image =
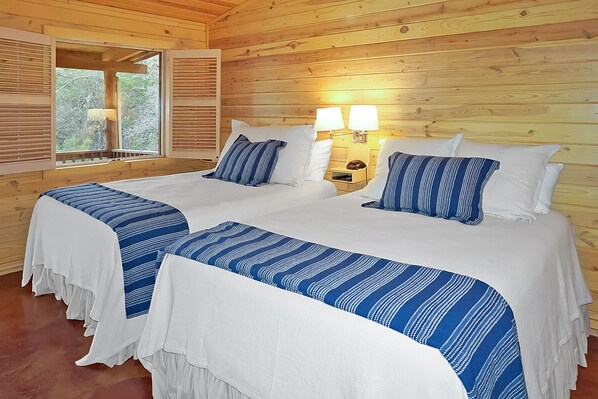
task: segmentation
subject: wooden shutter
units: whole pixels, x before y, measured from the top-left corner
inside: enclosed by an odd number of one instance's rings
[[[165,143],[167,156],[175,158],[216,159],[220,149],[220,65],[221,61],[220,50],[176,50],[166,52],[167,65],[166,88],[166,126]]]
[[[0,27],[0,174],[12,173],[55,168],[55,76],[55,40],[49,36]]]

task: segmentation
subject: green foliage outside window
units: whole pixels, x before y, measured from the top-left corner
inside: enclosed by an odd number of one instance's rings
[[[104,109],[104,81],[103,72],[88,70],[56,68],[56,146],[57,152],[96,150],[105,149],[105,121],[88,118],[88,109]],[[159,143],[159,128],[160,108],[159,85],[160,68],[159,55],[140,62],[148,66],[148,74],[116,73],[119,78],[120,125],[122,136],[122,142],[120,148],[128,150],[149,151],[158,151]]]
[[[118,73],[121,110],[120,118],[122,137],[121,148],[129,150],[148,151],[158,151],[159,139],[159,122],[160,112],[159,79],[160,68],[159,63],[159,56],[155,56],[139,63],[147,65],[149,73],[145,74]]]
[[[105,149],[105,121],[88,121],[88,109],[104,109],[104,81],[103,72],[97,71],[61,68],[56,68],[56,152],[95,150]]]

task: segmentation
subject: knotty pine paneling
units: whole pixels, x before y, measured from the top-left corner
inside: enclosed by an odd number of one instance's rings
[[[200,49],[206,47],[206,24],[165,17],[161,17],[147,13],[126,10],[74,0],[2,0],[0,4],[0,26],[40,33],[45,33],[63,39],[101,43],[105,42],[112,45],[153,49]]]
[[[51,170],[14,174],[0,175],[0,275],[20,270],[22,269],[28,229],[33,208],[41,192],[53,188],[90,182],[107,182],[134,178],[138,178],[201,170],[213,167],[213,163],[194,160],[182,160],[163,158],[145,160],[115,161],[100,164],[65,167]]]
[[[64,40],[74,40],[108,44],[118,46],[158,49],[206,49],[206,24],[158,16],[140,12],[121,10],[74,0],[0,0],[0,26],[51,35]],[[200,161],[167,159],[161,159],[129,161],[116,161],[103,164],[61,168],[54,170],[6,175],[0,175],[0,275],[22,269],[28,226],[36,199],[42,191],[56,187],[93,181],[102,182],[206,169],[212,165]]]
[[[564,1],[554,0],[500,0],[489,2],[485,0],[332,0],[328,1],[296,0],[252,0],[208,25],[209,48],[223,48],[222,101],[222,144],[230,132],[230,120],[236,118],[255,124],[300,124],[313,122],[316,107],[340,105],[347,122],[350,104],[374,104],[378,106],[381,130],[369,136],[370,165],[374,166],[382,138],[390,136],[427,137],[449,137],[460,132],[473,139],[492,142],[520,144],[560,143],[562,147],[552,160],[566,164],[555,193],[555,208],[567,215],[575,226],[577,243],[584,274],[595,299],[590,309],[592,328],[598,328],[598,160],[598,2],[591,0]],[[331,165],[342,165],[355,145],[345,136],[335,138]]]
[[[180,2],[166,1],[128,0],[124,1],[120,0],[81,0],[88,3],[110,6],[119,9],[138,11],[155,15],[175,18],[203,23],[210,21],[228,11],[243,2],[245,0],[220,0],[216,1],[210,0],[199,0]]]

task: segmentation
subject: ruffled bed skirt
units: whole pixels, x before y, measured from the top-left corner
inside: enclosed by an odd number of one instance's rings
[[[94,302],[94,293],[69,283],[65,277],[54,273],[53,271],[42,266],[37,266],[33,268],[32,289],[36,296],[48,294],[53,294],[57,300],[62,300],[67,306],[66,317],[71,320],[82,320],[86,329],[84,335],[89,336],[94,335],[97,322],[90,317]]]
[[[62,300],[67,306],[66,315],[67,319],[74,320],[82,320],[85,328],[84,337],[93,336],[98,322],[91,317],[95,299],[94,294],[90,291],[72,284],[64,276],[54,273],[53,271],[42,266],[36,266],[33,268],[32,289],[36,296],[48,294],[53,294],[57,300]],[[135,356],[138,342],[135,342],[122,349],[114,355],[101,362],[110,367],[121,364],[130,358]]]
[[[159,350],[150,357],[145,359],[151,363],[153,396],[157,398],[180,399],[251,399],[228,383],[213,375],[208,369],[191,364],[184,355]],[[576,381],[578,372],[577,365],[586,366],[587,340],[589,333],[589,323],[587,310],[584,305],[581,317],[572,322],[572,333],[568,341],[562,343],[559,354],[554,363],[554,367],[546,385],[544,398],[551,399],[569,399],[571,390],[576,388]]]
[[[243,394],[229,384],[218,378],[205,368],[197,367],[190,364],[184,355],[169,353],[161,350],[152,355],[152,390],[154,398],[183,399],[197,399],[201,398],[220,399],[250,399],[250,397]]]
[[[580,308],[581,313],[581,317],[573,321],[571,325],[571,334],[566,342],[561,342],[561,345],[558,356],[554,360],[552,372],[548,379],[546,389],[545,398],[566,399],[570,398],[570,390],[576,389],[576,382],[578,374],[578,365],[587,367],[586,356],[588,348],[589,326],[589,319],[586,305]]]

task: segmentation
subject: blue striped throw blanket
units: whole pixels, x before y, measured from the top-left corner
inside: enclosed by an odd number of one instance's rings
[[[431,268],[407,264],[349,252],[295,239],[234,222],[225,222],[213,228],[189,235],[166,247],[159,260],[167,253],[181,256],[230,271],[273,286],[310,297],[342,310],[353,313],[388,327],[418,342],[438,349],[452,367],[462,382],[470,398],[527,398],[514,315],[509,306],[499,293],[483,282],[466,276]]]
[[[49,190],[42,194],[84,212],[109,226],[118,236],[123,270],[126,318],[131,318],[148,313],[156,275],[156,259],[160,250],[189,233],[187,220],[179,210],[171,206],[106,187],[97,183],[89,183],[80,185]]]

